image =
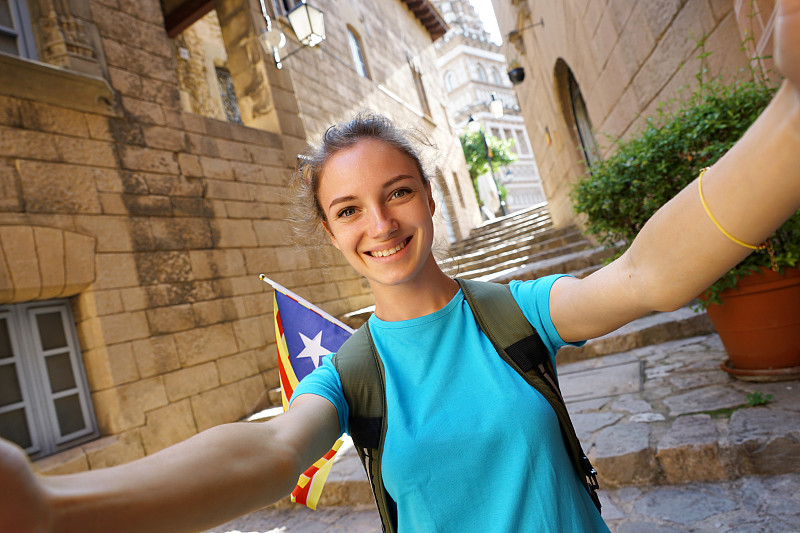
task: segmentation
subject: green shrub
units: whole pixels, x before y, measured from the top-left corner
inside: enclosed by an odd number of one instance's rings
[[[644,131],[625,141],[616,141],[616,152],[607,159],[591,167],[590,171],[575,186],[571,194],[575,210],[586,215],[588,232],[598,237],[601,243],[612,246],[623,244],[617,255],[621,255],[654,212],[696,178],[703,167],[710,166],[734,145],[768,104],[777,89],[761,82],[749,81],[726,84],[714,80],[702,84],[684,101],[675,103],[677,109],[670,112],[660,110],[656,116],[647,119]],[[779,267],[794,266],[800,255],[800,210],[771,237]],[[765,252],[755,252],[715,283],[705,296],[707,303],[719,303],[719,293],[729,287],[735,287],[739,277],[771,265],[769,257]]]

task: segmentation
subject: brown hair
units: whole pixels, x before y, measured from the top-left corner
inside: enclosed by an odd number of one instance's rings
[[[431,145],[430,141],[419,131],[409,128],[400,128],[387,117],[370,112],[362,111],[355,115],[351,120],[339,123],[328,128],[324,134],[319,145],[313,146],[298,158],[298,166],[292,178],[291,188],[298,203],[297,222],[308,234],[316,234],[326,217],[317,197],[321,179],[325,166],[332,156],[342,150],[352,147],[359,141],[365,138],[379,140],[393,146],[411,158],[415,163],[424,184],[428,184],[430,180],[422,164],[417,145]]]

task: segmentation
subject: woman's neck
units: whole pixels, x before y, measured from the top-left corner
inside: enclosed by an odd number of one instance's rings
[[[421,317],[432,313],[441,309],[450,302],[459,289],[458,283],[441,271],[432,256],[421,271],[411,280],[399,285],[391,286],[380,286],[372,285],[373,292],[375,299],[375,315],[383,321],[398,321]]]

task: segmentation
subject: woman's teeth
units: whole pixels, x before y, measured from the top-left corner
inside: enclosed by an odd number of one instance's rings
[[[406,246],[406,242],[403,242],[396,246],[396,247],[385,250],[379,251],[374,251],[369,253],[374,257],[384,257],[392,255],[396,253]]]

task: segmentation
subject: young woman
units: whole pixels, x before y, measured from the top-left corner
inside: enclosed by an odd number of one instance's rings
[[[431,254],[434,204],[429,184],[415,152],[383,118],[362,116],[352,123],[334,128],[303,170],[301,181],[308,189],[325,231],[354,268],[371,282],[377,309],[369,323],[387,372],[387,418],[391,420],[384,453],[384,482],[397,504],[399,531],[606,531],[604,524],[581,487],[563,474],[570,471],[550,408],[497,357],[475,325],[455,282],[441,272]],[[203,530],[276,501],[290,492],[300,472],[325,453],[347,425],[347,410],[335,370],[328,361],[299,388],[288,413],[262,424],[231,424],[215,427],[172,447],[129,464],[67,476],[40,477],[33,474],[22,450],[0,440],[0,532],[173,532]],[[599,336],[654,310],[672,310],[692,299],[749,252],[719,231],[702,206],[695,182],[657,212],[622,258],[584,279],[557,276],[513,285],[513,295],[553,355],[560,345]],[[764,241],[800,204],[800,0],[783,0],[777,24],[777,61],[787,79],[771,104],[740,142],[704,175],[703,190],[708,209],[729,233],[750,244]],[[481,412],[471,387],[498,392],[492,413]],[[534,428],[520,422],[532,416],[542,420]]]

